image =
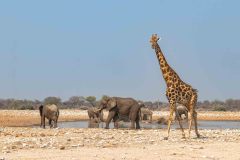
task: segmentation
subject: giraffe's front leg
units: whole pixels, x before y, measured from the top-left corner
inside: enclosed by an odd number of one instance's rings
[[[173,103],[170,102],[170,114],[168,122],[168,132],[167,137],[164,137],[164,140],[168,140],[169,137],[171,124],[173,120],[173,115],[175,108],[175,103],[171,102]]]

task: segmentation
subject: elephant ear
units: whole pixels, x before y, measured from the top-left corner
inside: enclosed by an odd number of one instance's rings
[[[116,105],[117,104],[115,99],[114,98],[110,98],[107,104],[107,108],[105,109],[109,110],[113,109]]]

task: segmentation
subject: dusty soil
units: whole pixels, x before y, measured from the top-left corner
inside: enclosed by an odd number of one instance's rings
[[[79,159],[83,160],[92,159],[116,160],[129,159],[133,160],[144,159],[149,159],[153,160],[158,159],[213,159],[233,159],[240,160],[240,130],[200,130],[201,138],[199,139],[195,138],[194,132],[192,130],[192,139],[181,139],[181,132],[178,130],[171,130],[171,134],[169,140],[164,140],[163,138],[166,134],[166,130],[159,129],[157,130],[152,129],[146,130],[108,129],[110,130],[102,129],[49,129],[18,127],[8,127],[0,129],[0,159],[14,159],[18,160],[25,159],[74,159]]]
[[[40,118],[39,111],[37,110],[0,110],[0,126],[19,126],[24,126],[39,125],[40,123]],[[198,112],[198,119],[201,120],[240,120],[240,112]],[[87,110],[79,110],[67,109],[65,110],[60,110],[60,114],[59,121],[71,121],[84,120],[88,120]],[[154,111],[153,114],[153,120],[156,120],[162,117],[168,118],[169,112],[165,111]],[[104,112],[105,117],[106,119],[107,113],[108,112]]]
[[[129,159],[133,160],[144,159],[192,159],[233,159],[240,160],[240,130],[200,130],[201,138],[196,140],[194,132],[192,130],[191,139],[181,139],[181,132],[178,130],[171,130],[171,134],[169,140],[163,140],[166,135],[166,130],[162,129],[147,129],[139,130],[117,129],[119,130],[111,129],[107,130],[103,129],[78,129],[74,128],[50,129],[43,129],[36,127],[31,127],[31,125],[40,123],[40,118],[38,110],[32,111],[0,110],[0,141],[0,159],[22,159],[26,160],[35,159],[79,159],[83,160],[92,159],[116,160]],[[204,120],[240,120],[240,112],[199,112],[198,118]],[[80,110],[60,110],[60,121],[65,121],[88,120],[87,112]],[[169,112],[154,112],[154,121],[160,117],[167,117]],[[17,127],[8,127],[10,126],[19,126]],[[28,127],[20,127],[22,126],[30,126]]]

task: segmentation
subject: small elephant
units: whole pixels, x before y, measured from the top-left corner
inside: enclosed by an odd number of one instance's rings
[[[153,113],[150,109],[146,108],[141,108],[141,119],[144,120],[148,120],[151,124],[152,120],[152,117]]]
[[[53,104],[51,105],[44,105],[46,106],[41,105],[39,108],[41,119],[41,127],[45,128],[45,119],[46,117],[49,121],[49,124],[50,128],[54,128],[52,127],[56,128],[57,127],[57,123],[59,115],[59,110],[57,106]],[[54,121],[54,125],[53,126],[52,121]]]
[[[184,119],[188,119],[188,109],[184,106],[181,105],[177,106],[176,110],[176,114],[179,114],[175,116],[176,119],[178,115],[182,120]]]
[[[168,123],[168,119],[164,117],[160,117],[157,121],[158,125],[159,124],[167,125]]]
[[[95,108],[89,108],[87,112],[88,112],[89,119],[92,120],[90,119],[95,119],[95,118],[99,120],[99,122],[102,121],[103,122],[104,121],[103,118],[103,110],[99,109],[94,107]]]
[[[92,118],[94,119],[90,119],[88,123],[88,128],[99,128],[100,119],[98,118]]]
[[[100,105],[101,110],[106,109],[110,112],[109,113],[106,122],[106,127],[104,128],[108,129],[109,127],[109,123],[110,123],[112,119],[114,123],[114,128],[118,128],[118,122],[120,119],[120,117],[128,117],[131,122],[131,128],[134,129],[135,127],[135,122],[136,124],[136,129],[140,129],[140,123],[139,125],[140,115],[141,104],[140,106],[137,101],[131,98],[112,97],[105,97],[101,100]]]

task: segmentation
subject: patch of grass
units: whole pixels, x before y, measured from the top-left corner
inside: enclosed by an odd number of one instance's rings
[[[222,106],[215,106],[213,109],[213,111],[227,111],[226,107]]]

